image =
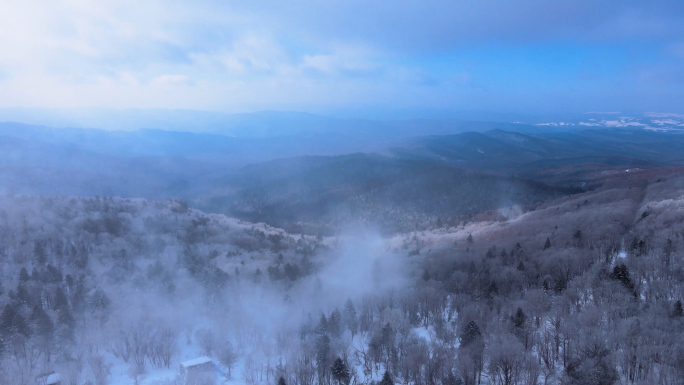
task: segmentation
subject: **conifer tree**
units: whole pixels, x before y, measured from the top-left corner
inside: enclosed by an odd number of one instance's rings
[[[521,271],[525,271],[525,266],[523,262],[524,261],[520,261],[517,267],[517,270]]]
[[[340,337],[342,331],[341,326],[341,315],[338,309],[334,309],[331,313],[328,319],[327,329],[329,333],[332,337]]]
[[[345,307],[344,320],[347,327],[350,331],[353,338],[356,333],[357,333],[358,329],[358,322],[356,310],[351,299],[348,299]]]
[[[684,316],[684,309],[681,300],[677,300],[674,305],[673,316],[677,317],[681,317]]]
[[[39,306],[34,306],[31,313],[30,320],[34,331],[34,335],[37,335],[43,337],[50,337],[54,331],[54,325],[48,314]]]
[[[624,263],[614,267],[612,277],[620,282],[627,288],[634,293],[634,285],[631,279],[629,271]]]
[[[317,334],[322,335],[327,334],[328,332],[328,321],[324,313],[322,313],[321,316],[319,323],[316,329]]]
[[[30,277],[25,267],[22,267],[19,274],[19,278],[20,282],[25,282],[29,280],[30,278]]]
[[[331,369],[332,375],[334,380],[336,380],[338,385],[348,385],[350,380],[350,375],[348,367],[342,359],[338,357],[334,362]]]
[[[527,318],[522,309],[523,308],[518,308],[516,312],[512,317],[512,321],[515,328],[523,328],[525,324]]]
[[[468,346],[480,338],[481,338],[481,333],[478,325],[474,321],[470,321],[467,325],[463,331],[460,336],[460,343],[463,348]]]

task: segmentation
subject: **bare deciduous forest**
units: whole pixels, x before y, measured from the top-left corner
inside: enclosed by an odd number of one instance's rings
[[[384,236],[371,228],[346,229],[335,236],[293,234],[261,223],[250,223],[220,214],[208,214],[189,207],[184,200],[153,201],[145,199],[7,196],[2,198],[0,216],[2,279],[0,327],[2,383],[29,384],[46,373],[59,373],[63,384],[174,383],[185,380],[175,372],[182,355],[210,356],[221,378],[237,380],[252,385],[279,381],[296,385],[397,383],[406,384],[577,384],[650,383],[677,384],[684,376],[684,317],[682,308],[684,259],[684,177],[674,176],[650,181],[638,179],[521,208],[517,206],[427,225],[421,230]],[[215,383],[217,376],[196,377],[197,383]]]

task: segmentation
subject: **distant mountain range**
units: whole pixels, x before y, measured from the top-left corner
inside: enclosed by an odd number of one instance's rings
[[[274,161],[246,167],[218,182],[215,186],[228,186],[225,190],[215,189],[214,195],[198,202],[203,209],[228,213],[252,221],[269,223],[282,227],[305,232],[325,226],[337,227],[357,224],[376,225],[383,229],[408,231],[435,221],[444,221],[493,209],[515,205],[527,205],[581,191],[577,189],[555,187],[532,181],[485,174],[430,160],[402,159],[374,154],[357,154],[329,157],[301,157]]]
[[[573,116],[565,119],[553,120],[535,119],[533,124],[539,126],[574,128],[603,127],[610,128],[640,128],[649,130],[666,131],[677,131],[684,132],[684,114],[651,112],[640,114],[625,114],[617,112],[593,112],[584,114],[580,116]]]
[[[664,173],[678,173],[684,165],[684,135],[675,130],[646,130],[642,128],[573,127],[487,122],[463,122],[446,125],[415,121],[396,123],[368,122],[354,126],[347,120],[315,130],[273,136],[266,117],[261,116],[264,130],[261,134],[236,136],[213,133],[197,133],[150,129],[131,131],[113,131],[72,128],[53,128],[15,123],[0,123],[0,194],[23,194],[142,197],[158,199],[180,197],[203,209],[305,231],[322,226],[339,226],[356,221],[375,224],[394,230],[405,230],[437,220],[443,221],[488,210],[514,205],[525,206],[574,192],[599,188],[614,179],[653,178]],[[288,120],[290,115],[271,117],[278,123]]]
[[[427,159],[454,165],[468,169],[506,176],[512,176],[551,183],[547,177],[550,170],[558,170],[571,166],[581,172],[562,181],[558,180],[559,174],[554,174],[553,184],[569,187],[583,187],[601,182],[587,173],[597,168],[608,170],[639,167],[647,168],[684,165],[684,133],[633,129],[593,128],[589,129],[533,134],[525,134],[500,130],[493,130],[482,133],[475,132],[443,136],[432,136],[410,139],[388,151],[395,157],[409,159]]]
[[[289,111],[262,111],[250,113],[231,113],[195,110],[167,109],[113,109],[91,108],[52,109],[30,108],[0,108],[0,122],[14,122],[40,126],[67,128],[93,128],[106,130],[129,131],[148,129],[202,133],[211,133],[244,138],[258,138],[295,135],[306,133],[353,132],[383,132],[401,136],[429,135],[471,131],[484,131],[496,128],[519,132],[546,132],[558,129],[580,129],[592,127],[625,128],[639,128],[659,130],[684,130],[684,114],[656,112],[637,113],[633,112],[601,112],[533,114],[499,113],[483,111],[449,111],[430,110],[413,112],[396,110],[382,112],[317,114]]]

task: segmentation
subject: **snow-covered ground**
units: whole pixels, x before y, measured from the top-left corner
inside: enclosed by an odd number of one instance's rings
[[[174,382],[179,375],[180,362],[182,362],[203,356],[199,347],[194,338],[190,344],[186,343],[185,335],[180,337],[179,342],[180,352],[174,358],[169,368],[162,368],[158,369],[147,363],[146,368],[146,373],[140,377],[138,385],[157,385],[176,384]],[[106,361],[112,365],[110,371],[111,376],[110,385],[129,385],[136,383],[129,373],[129,365],[124,362],[121,358],[117,358],[108,352],[105,356]],[[217,384],[229,383],[222,379],[217,371]],[[242,382],[234,382],[237,384],[242,384]]]

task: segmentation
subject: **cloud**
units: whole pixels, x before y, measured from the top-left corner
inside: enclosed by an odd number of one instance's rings
[[[214,69],[220,71],[225,71],[234,75],[243,75],[253,73],[271,74],[280,67],[288,65],[288,59],[286,53],[280,44],[276,41],[266,36],[262,36],[252,34],[236,38],[231,41],[226,41],[224,46],[214,51],[196,53],[190,54],[194,64],[209,70]]]
[[[654,37],[661,38],[682,36],[684,9],[680,1],[662,1],[646,2],[635,0],[614,1],[576,0],[522,0],[514,2],[487,0],[472,2],[399,0],[391,2],[369,2],[358,0],[336,0],[324,2],[309,0],[295,2],[255,1],[248,10],[260,15],[279,27],[307,37],[312,41],[347,40],[360,40],[380,47],[402,51],[420,52],[451,49],[455,47],[486,42],[513,43],[547,41],[557,39],[569,39],[581,41],[616,41],[641,37]]]
[[[522,82],[541,71],[535,61],[543,62],[546,53],[564,45],[628,46],[636,42],[646,45],[671,46],[669,55],[678,56],[684,29],[684,1],[593,0],[522,0],[515,2],[488,0],[473,2],[398,0],[390,3],[347,0],[281,2],[272,0],[236,1],[113,1],[64,0],[59,2],[7,0],[0,3],[0,69],[3,76],[0,85],[0,106],[53,107],[91,106],[110,107],[153,107],[249,110],[264,108],[306,109],[310,107],[366,103],[392,106],[480,108],[499,105],[507,96],[516,102],[527,99],[507,95],[506,83],[515,83],[521,92],[537,93],[540,82]],[[554,73],[548,66],[544,86],[557,89],[576,82],[587,69]],[[541,47],[518,62],[518,74],[505,67],[516,47]],[[666,60],[648,52],[635,54],[638,62],[647,56],[658,66],[673,67],[657,61]],[[665,93],[654,85],[645,96],[659,101]],[[173,85],[193,89],[182,93],[163,91]],[[583,58],[573,58],[575,61],[593,62],[592,52],[581,53]],[[471,53],[488,46],[499,55]],[[607,99],[593,87],[594,98],[586,103]],[[595,84],[599,84],[605,72],[597,72]],[[463,56],[468,55],[469,66],[463,67]],[[656,77],[638,76],[646,82]],[[501,79],[507,72],[511,81]]]
[[[377,61],[375,57],[376,54],[371,50],[363,47],[347,46],[338,47],[333,47],[332,52],[326,53],[306,54],[302,57],[298,66],[305,71],[313,71],[321,74],[333,76],[347,76],[351,77],[364,76],[379,74],[383,69],[383,64]]]
[[[180,85],[188,85],[190,80],[189,76],[176,74],[177,75],[165,74],[166,75],[161,75],[154,78],[150,82],[151,85],[164,87]]]

